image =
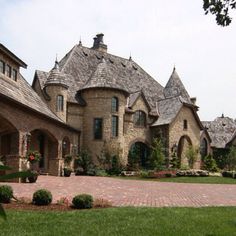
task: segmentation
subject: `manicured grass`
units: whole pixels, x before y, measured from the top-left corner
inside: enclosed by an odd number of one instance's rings
[[[179,177],[161,178],[150,178],[132,177],[115,177],[118,178],[126,180],[140,180],[149,181],[166,182],[185,183],[195,183],[212,184],[236,184],[236,179],[223,177]]]
[[[209,207],[205,208],[114,208],[90,210],[86,210],[63,212],[45,212],[13,211],[14,210],[7,211],[8,217],[7,223],[0,219],[0,235],[13,236],[35,235],[39,236],[44,235],[52,236],[57,235],[76,235],[103,236],[110,235],[114,236],[119,235],[135,236],[142,235],[149,236],[164,235],[189,235],[193,236],[198,235],[236,235],[236,207]]]

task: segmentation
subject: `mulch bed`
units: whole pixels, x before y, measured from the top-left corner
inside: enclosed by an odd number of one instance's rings
[[[64,205],[55,204],[51,204],[46,206],[38,206],[34,205],[31,203],[24,203],[12,201],[11,203],[7,204],[3,204],[4,209],[8,209],[23,210],[41,211],[70,211],[77,210],[70,206]]]

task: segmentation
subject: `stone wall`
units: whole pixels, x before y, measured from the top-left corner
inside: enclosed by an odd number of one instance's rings
[[[175,145],[179,145],[178,144],[182,136],[186,136],[189,137],[194,148],[200,148],[200,128],[193,113],[190,108],[183,106],[174,121],[170,124],[169,129],[169,152],[171,152],[171,148]],[[198,159],[195,165],[195,169],[200,167],[200,155],[198,155]],[[186,129],[185,130],[183,126],[184,120],[187,120],[188,128]]]
[[[123,124],[126,102],[126,98],[123,92],[115,90],[105,89],[107,90],[101,89],[90,89],[84,91],[82,95],[87,104],[84,108],[83,124],[82,135],[81,133],[82,141],[82,146],[87,149],[89,149],[96,163],[96,156],[100,154],[104,144],[104,142],[109,142],[118,147],[123,147],[124,143],[123,126],[125,125]],[[94,139],[94,118],[103,118],[103,130],[102,139],[98,140]],[[118,116],[118,137],[112,137],[112,124],[111,126],[112,119],[112,115]],[[112,97],[117,97],[119,102],[119,107],[118,112],[112,113],[111,106]],[[122,154],[124,152],[122,149]]]

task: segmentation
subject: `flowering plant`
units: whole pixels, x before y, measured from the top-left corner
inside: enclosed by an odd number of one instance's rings
[[[28,151],[26,155],[27,162],[28,160],[30,163],[34,163],[39,161],[41,157],[40,153],[37,151]]]

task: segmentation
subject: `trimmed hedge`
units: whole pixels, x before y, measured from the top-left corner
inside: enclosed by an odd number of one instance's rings
[[[49,205],[52,201],[52,196],[51,192],[45,189],[40,189],[35,192],[34,191],[32,202],[34,203],[32,204],[39,205]]]
[[[93,197],[91,195],[87,194],[79,194],[81,195],[77,195],[73,198],[72,203],[74,208],[79,209],[89,209],[93,207]]]
[[[0,187],[0,203],[10,203],[10,202],[13,197],[13,190],[11,186],[7,185],[3,185],[1,186]]]

